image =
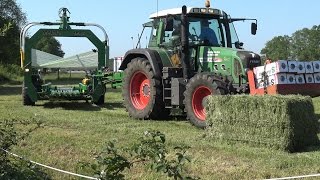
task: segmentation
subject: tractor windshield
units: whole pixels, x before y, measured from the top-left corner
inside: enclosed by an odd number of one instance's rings
[[[212,46],[223,47],[227,47],[227,38],[226,34],[228,31],[227,27],[229,28],[230,28],[231,43],[233,44],[238,41],[239,41],[234,27],[232,23],[226,26],[225,20],[224,20],[213,18],[193,17],[189,17],[189,32],[190,40],[198,44],[198,43]]]
[[[237,48],[237,44],[239,44],[239,40],[234,26],[232,21],[228,18],[224,18],[216,16],[201,16],[197,15],[188,17],[189,27],[189,44],[192,46],[198,46],[200,45],[207,46]],[[162,47],[172,47],[180,45],[181,27],[181,20],[180,15],[176,15],[172,17],[167,17],[163,18],[158,21],[154,20],[152,25],[153,29],[149,43],[149,46],[157,46],[158,29],[161,33],[161,38],[158,39]],[[164,22],[164,26],[158,26],[159,22]],[[144,26],[147,27],[152,27],[150,26]]]

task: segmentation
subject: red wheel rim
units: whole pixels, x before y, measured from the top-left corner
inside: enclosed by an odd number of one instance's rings
[[[202,121],[205,121],[206,117],[206,113],[205,109],[203,105],[203,99],[207,96],[212,94],[212,92],[208,87],[204,86],[199,86],[194,92],[192,98],[192,104],[193,110],[195,114],[196,117]]]
[[[138,71],[139,72],[135,72],[131,79],[130,84],[130,95],[131,101],[133,105],[136,109],[141,110],[145,108],[148,104],[150,99],[150,82],[144,72]]]

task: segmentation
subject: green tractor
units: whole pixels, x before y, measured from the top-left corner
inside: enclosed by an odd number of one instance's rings
[[[150,16],[153,21],[143,24],[144,28],[151,28],[151,35],[148,47],[144,49],[138,48],[130,50],[126,53],[120,69],[124,70],[123,89],[124,104],[130,116],[139,119],[162,119],[177,111],[184,113],[192,124],[201,128],[206,128],[206,117],[205,106],[207,95],[219,95],[245,93],[249,93],[249,82],[247,72],[254,67],[261,65],[261,59],[259,55],[250,51],[247,51],[242,48],[243,43],[239,42],[233,22],[249,20],[254,22],[251,23],[251,33],[255,36],[257,28],[257,19],[232,18],[222,10],[210,8],[210,3],[203,8],[188,8],[184,6],[181,8],[160,11]]]
[[[24,72],[24,78],[22,92],[23,105],[35,105],[35,102],[39,100],[83,100],[90,101],[96,104],[103,104],[105,99],[106,83],[111,82],[117,85],[119,81],[121,82],[120,76],[118,79],[113,79],[114,74],[106,73],[105,71],[109,58],[109,40],[106,31],[99,25],[91,23],[81,23],[69,22],[69,12],[67,8],[61,8],[59,12],[60,22],[35,22],[27,24],[22,30],[20,35],[21,57],[21,66]],[[97,48],[98,58],[98,66],[92,73],[87,75],[77,86],[71,87],[59,87],[51,85],[51,83],[45,83],[38,72],[38,67],[35,67],[32,62],[32,50],[40,39],[45,36],[54,37],[85,37]],[[97,27],[104,33],[104,41],[100,40],[91,30],[85,29],[73,29],[72,26],[83,27],[91,26],[92,27]],[[46,28],[40,29],[33,35],[27,39],[27,32],[31,27],[36,25],[45,26],[58,26],[58,29],[50,29]]]

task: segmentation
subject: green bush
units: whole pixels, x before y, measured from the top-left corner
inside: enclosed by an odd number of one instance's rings
[[[36,128],[30,130],[25,134],[18,133],[14,125],[18,123],[25,125],[29,124],[29,122],[20,122],[12,120],[4,120],[0,122],[0,179],[19,179],[24,180],[31,179],[38,180],[47,179],[51,179],[47,174],[43,172],[36,166],[26,161],[15,158],[11,156],[2,150],[11,150],[12,146],[17,145],[18,141],[26,137],[29,133],[38,128],[40,124],[38,124]]]
[[[319,140],[317,136],[318,124],[311,98],[307,97],[293,95],[289,96],[284,96],[280,95],[276,96],[259,96],[238,95],[234,96],[213,96],[209,98],[207,107],[208,117],[208,122],[210,126],[207,131],[210,137],[228,142],[242,142],[257,146],[260,146],[292,152],[301,150],[306,146],[319,144]]]
[[[188,162],[191,162],[190,158],[187,154],[187,149],[190,147],[174,147],[174,156],[170,158],[171,156],[165,143],[166,139],[164,134],[158,131],[146,131],[143,137],[141,137],[139,142],[134,144],[131,148],[117,148],[114,142],[108,142],[106,147],[96,158],[96,162],[91,164],[83,162],[79,163],[79,168],[82,170],[86,169],[94,173],[94,176],[102,180],[112,179],[116,179],[120,180],[125,179],[124,171],[127,169],[131,169],[134,165],[140,163],[144,164],[148,166],[153,170],[157,172],[166,174],[170,178],[177,180],[187,179],[191,180],[200,179],[197,177],[192,177],[185,174],[187,174],[185,166]]]
[[[18,66],[13,64],[9,64],[3,65],[5,64],[0,64],[0,82],[16,81],[18,79],[22,76],[23,76],[23,72],[21,68]]]

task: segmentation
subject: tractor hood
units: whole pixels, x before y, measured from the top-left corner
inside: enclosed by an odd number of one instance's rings
[[[244,68],[247,68],[252,69],[254,67],[256,67],[261,65],[261,57],[257,54],[251,51],[250,51],[235,49],[236,52],[237,50],[236,54],[241,60]]]
[[[192,55],[197,54],[198,64],[200,71],[205,72],[212,72],[224,76],[230,77],[234,83],[239,84],[243,84],[247,82],[246,75],[246,71],[253,68],[261,65],[261,59],[259,55],[250,51],[239,49],[219,47],[205,46],[199,46],[197,51],[193,48]]]
[[[198,57],[201,64],[206,63],[219,63],[226,64],[228,67],[228,63],[231,67],[233,61],[236,60],[242,61],[241,62],[244,69],[248,68],[252,69],[253,67],[260,66],[261,64],[261,57],[257,54],[251,51],[244,50],[240,49],[228,48],[220,47],[200,46],[198,52]]]

